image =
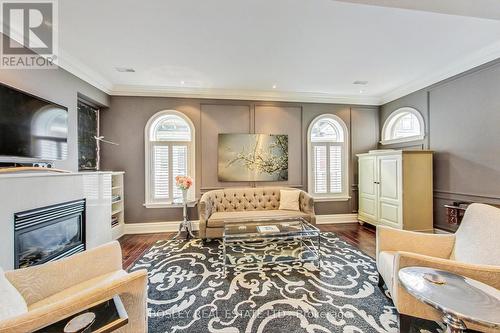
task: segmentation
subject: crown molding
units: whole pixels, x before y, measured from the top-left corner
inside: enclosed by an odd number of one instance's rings
[[[244,100],[259,101],[301,102],[302,103],[326,103],[345,104],[368,105],[380,105],[380,98],[372,96],[361,96],[339,95],[325,93],[303,92],[272,91],[258,90],[218,89],[190,88],[183,87],[181,88],[176,87],[154,86],[137,86],[123,85],[121,86],[114,86],[110,94],[114,96],[137,96],[160,97],[194,98]]]
[[[426,88],[465,72],[500,58],[500,42],[495,43],[470,54],[460,60],[453,62],[432,74],[424,76],[408,83],[382,96],[380,100],[380,105],[390,102],[419,90]]]
[[[58,65],[61,69],[62,68],[71,74],[84,81],[107,94],[110,95],[112,91],[113,84],[97,72],[82,63],[77,59],[66,52],[63,49],[59,48]]]

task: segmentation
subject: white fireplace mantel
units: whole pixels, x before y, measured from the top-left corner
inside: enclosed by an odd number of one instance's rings
[[[42,173],[16,173],[0,175],[0,266],[5,270],[14,269],[14,213],[84,198],[86,199],[86,248],[89,249],[112,240],[110,219],[111,211],[111,172],[52,173],[46,172]]]

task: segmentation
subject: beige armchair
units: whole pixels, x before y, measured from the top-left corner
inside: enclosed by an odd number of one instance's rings
[[[284,218],[294,218],[301,217],[315,225],[314,200],[310,195],[304,191],[300,191],[299,202],[299,211],[279,210],[280,202],[280,190],[295,190],[297,189],[282,187],[259,187],[253,188],[249,187],[247,188],[229,188],[209,191],[203,194],[198,205],[199,217],[199,230],[200,238],[204,239],[211,238],[221,238],[223,233],[224,221],[231,220],[235,221],[249,219]]]
[[[146,298],[147,294],[147,275],[145,270],[128,273],[122,269],[122,257],[120,245],[115,241],[57,261],[22,269],[5,272],[5,277],[20,294],[27,304],[27,311],[12,317],[0,321],[0,332],[31,332],[66,318],[87,308],[94,303],[112,298],[117,293],[120,297],[129,316],[129,323],[117,331],[135,333],[147,332]]]
[[[377,226],[377,267],[381,278],[378,282],[380,286],[385,282],[400,316],[400,332],[407,332],[412,316],[441,322],[442,315],[433,308],[422,303],[405,291],[398,281],[398,271],[402,268],[410,266],[422,266],[445,270],[483,282],[500,290],[500,209],[482,204],[471,204],[467,210],[460,226],[455,234],[429,234],[398,230],[382,226]],[[466,322],[466,326],[470,329],[485,331],[485,329],[474,324]],[[486,330],[486,332],[498,332],[498,330]]]

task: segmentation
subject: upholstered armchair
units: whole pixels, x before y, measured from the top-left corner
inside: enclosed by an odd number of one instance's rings
[[[468,208],[459,228],[455,234],[430,234],[398,230],[382,226],[377,226],[377,268],[382,279],[379,279],[379,285],[385,282],[400,316],[400,332],[409,332],[408,326],[411,322],[412,317],[416,317],[436,321],[441,321],[443,315],[431,307],[422,303],[406,292],[399,282],[398,277],[399,270],[405,267],[412,266],[429,267],[448,271],[477,280],[500,289],[500,209],[482,204],[472,204]],[[465,322],[469,329],[484,331],[486,329],[469,322]],[[486,330],[486,332],[499,332],[494,330]]]
[[[8,307],[17,307],[15,315],[0,320],[0,332],[31,332],[59,321],[83,310],[94,304],[111,298],[115,295],[119,295],[128,314],[129,323],[116,332],[142,333],[147,331],[146,299],[147,295],[147,274],[145,270],[128,273],[122,269],[122,255],[119,243],[115,241],[60,260],[32,267],[6,272],[4,277],[0,276],[0,279],[6,279],[12,285],[0,287],[0,293],[11,288],[11,300],[16,299],[8,304],[1,304],[7,301],[5,295],[0,301],[0,309]],[[20,295],[12,295],[16,290]]]
[[[294,218],[301,217],[313,224],[315,224],[316,219],[314,211],[314,200],[306,191],[300,191],[299,200],[299,210],[295,211],[287,210],[279,210],[280,202],[280,190],[295,190],[297,189],[282,187],[259,187],[253,188],[249,187],[247,188],[229,188],[209,191],[203,194],[198,205],[199,219],[199,234],[202,239],[222,237],[223,232],[224,222],[228,220],[262,219],[271,218]]]

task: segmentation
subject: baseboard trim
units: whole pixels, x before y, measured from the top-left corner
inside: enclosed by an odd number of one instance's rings
[[[114,240],[118,239],[124,235],[125,233],[125,226],[124,224],[120,224],[112,228],[112,239]]]
[[[138,223],[131,223],[125,224],[124,229],[124,234],[146,234],[150,233],[173,232],[177,232],[179,228],[180,221],[166,221],[164,222],[160,222]],[[192,221],[193,225],[193,230],[199,230],[199,220],[194,220],[196,221]]]
[[[127,223],[123,226],[123,230],[117,238],[121,237],[122,235],[133,234],[144,234],[153,233],[170,232],[174,232],[178,231],[180,221],[166,221],[164,222],[134,223]],[[332,214],[328,215],[316,215],[316,224],[327,224],[350,223],[358,223],[357,214]],[[199,220],[194,220],[196,221],[192,221],[194,230],[199,230]]]
[[[358,221],[357,214],[331,214],[327,215],[316,215],[316,224],[321,224],[319,225],[328,224],[351,223],[357,223]]]

